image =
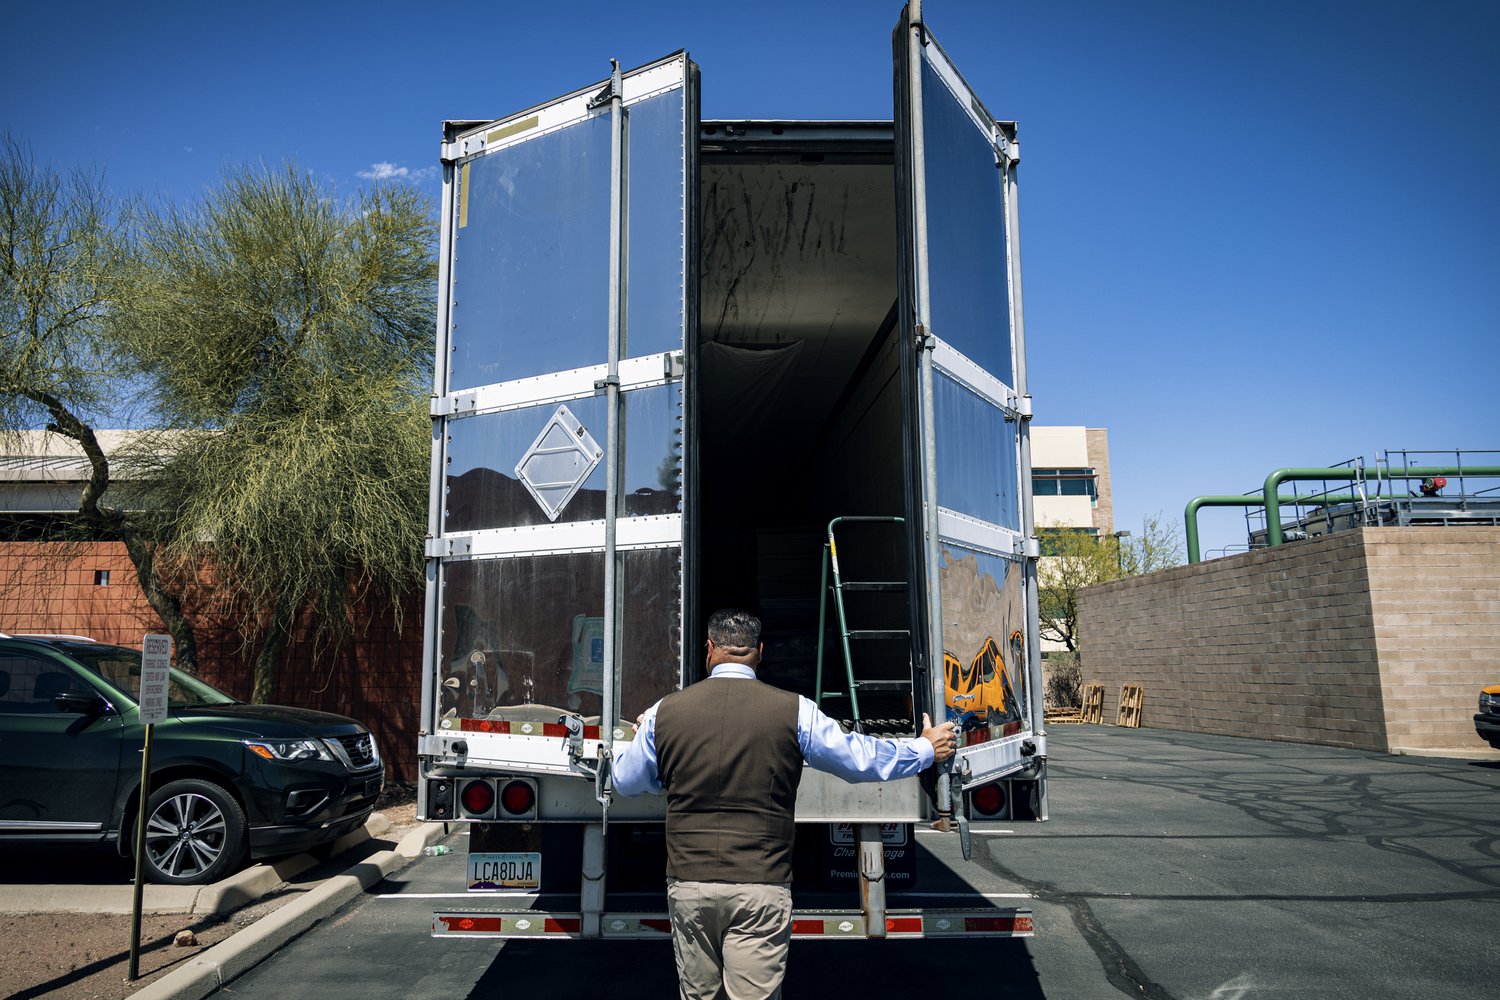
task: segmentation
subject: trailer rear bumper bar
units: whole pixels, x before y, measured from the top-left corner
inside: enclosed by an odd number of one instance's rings
[[[890,910],[886,913],[884,935],[869,935],[864,916],[857,910],[793,910],[792,938],[796,939],[825,940],[882,937],[887,939],[994,938],[1022,938],[1034,936],[1033,916],[1030,907],[978,907],[944,909]],[[433,914],[432,937],[575,940],[584,938],[581,913],[528,910],[502,911],[441,911]],[[600,937],[611,940],[667,940],[671,937],[670,920],[665,913],[604,913],[600,922]]]

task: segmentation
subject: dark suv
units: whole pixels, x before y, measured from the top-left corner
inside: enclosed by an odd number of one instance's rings
[[[1473,718],[1477,735],[1496,749],[1500,749],[1500,684],[1485,687],[1481,692],[1478,703],[1478,712]]]
[[[243,703],[173,667],[168,694],[169,718],[153,728],[144,871],[152,881],[182,884],[212,883],[237,869],[246,857],[274,856],[304,850],[332,840],[365,822],[383,788],[383,767],[372,736],[364,726],[348,718],[310,710]],[[0,636],[0,844],[8,840],[115,841],[123,855],[133,852],[144,730],[137,707],[141,653],[76,637]]]

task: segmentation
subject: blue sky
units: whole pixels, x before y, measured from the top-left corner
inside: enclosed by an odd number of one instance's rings
[[[1037,422],[1109,428],[1118,528],[1158,511],[1174,524],[1193,495],[1250,491],[1279,466],[1326,465],[1391,449],[1500,448],[1500,186],[1489,176],[1500,155],[1500,4],[1359,2],[927,2],[927,21],[994,114],[1020,121],[1025,307]],[[702,66],[705,118],[890,118],[890,31],[901,5],[893,0],[841,2],[503,4],[454,2],[40,3],[6,2],[7,59],[0,63],[0,104],[6,127],[50,165],[98,164],[115,190],[191,200],[232,164],[291,158],[351,190],[376,173],[406,175],[437,195],[435,167],[442,120],[495,118],[606,76],[610,56],[631,67],[682,47]],[[1240,513],[1213,509],[1202,514],[1205,551],[1244,542]]]

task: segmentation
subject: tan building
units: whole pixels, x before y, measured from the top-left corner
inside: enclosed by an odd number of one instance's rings
[[[1032,475],[1035,521],[1038,532],[1059,531],[1081,532],[1096,537],[1114,535],[1114,525],[1107,429],[1078,426],[1035,426],[1031,427]],[[1062,642],[1042,637],[1043,653],[1057,652],[1066,648]],[[1046,544],[1044,538],[1042,573],[1046,572]]]
[[[1064,527],[1099,536],[1113,535],[1114,526],[1107,429],[1076,426],[1034,426],[1030,429],[1035,520],[1038,528]]]

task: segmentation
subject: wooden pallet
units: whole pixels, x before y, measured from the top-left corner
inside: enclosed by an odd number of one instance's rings
[[[1044,722],[1049,725],[1058,724],[1074,724],[1083,722],[1081,710],[1075,707],[1067,707],[1063,708],[1049,708],[1044,710]]]
[[[1143,704],[1143,686],[1126,684],[1122,685],[1116,725],[1121,727],[1132,728],[1139,728],[1141,724],[1141,716]]]
[[[1103,684],[1090,684],[1085,686],[1083,694],[1083,706],[1081,712],[1081,721],[1087,723],[1102,724]]]

